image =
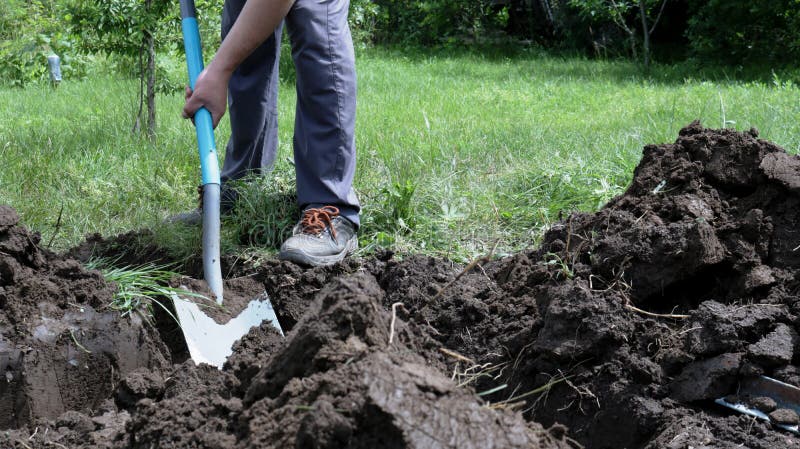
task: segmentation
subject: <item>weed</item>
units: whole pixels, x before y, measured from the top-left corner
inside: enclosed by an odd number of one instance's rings
[[[174,295],[205,298],[203,295],[183,289],[168,286],[169,281],[179,276],[176,272],[168,271],[168,267],[149,264],[137,266],[114,267],[114,260],[103,258],[93,258],[86,263],[86,268],[100,271],[106,280],[115,284],[117,288],[109,307],[119,312],[123,316],[136,312],[141,313],[146,317],[152,316],[152,305],[155,304],[162,308],[177,321],[172,313],[161,301]]]
[[[233,187],[238,194],[238,199],[232,215],[228,221],[233,227],[238,238],[240,244],[278,249],[285,240],[292,235],[292,230],[299,217],[299,212],[294,175],[288,166],[280,165],[275,168],[271,174],[263,176],[249,176],[242,180],[235,183]]]
[[[554,266],[557,270],[556,275],[556,279],[563,275],[567,279],[571,279],[574,277],[574,273],[572,269],[568,263],[559,255],[555,253],[549,252],[544,255],[544,259],[543,264],[547,266]]]

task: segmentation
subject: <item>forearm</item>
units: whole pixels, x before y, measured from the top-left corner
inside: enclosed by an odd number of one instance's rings
[[[286,15],[294,2],[294,0],[248,0],[238,17],[234,25],[224,40],[209,66],[209,69],[219,71],[219,73],[230,74],[260,45],[273,33],[281,21]]]

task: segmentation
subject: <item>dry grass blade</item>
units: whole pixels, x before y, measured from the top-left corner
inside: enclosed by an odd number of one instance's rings
[[[502,401],[490,404],[488,408],[496,409],[509,408],[513,408],[520,404],[524,404],[524,399],[534,395],[546,392],[556,384],[567,381],[569,377],[560,377],[549,382],[541,386],[527,392],[519,394]]]
[[[495,252],[500,240],[498,238],[495,242],[490,252],[486,255],[475,259],[471,262],[453,279],[449,282],[436,293],[431,299],[431,301],[435,301],[439,299],[443,295],[445,291],[457,282],[458,280],[477,266],[482,263],[485,263],[491,260]]]

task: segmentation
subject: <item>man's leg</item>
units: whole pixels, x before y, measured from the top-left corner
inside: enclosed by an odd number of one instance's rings
[[[278,137],[277,108],[278,90],[278,73],[282,25],[234,71],[229,84],[228,104],[231,127],[231,136],[227,144],[223,166],[221,172],[221,209],[223,213],[231,210],[234,206],[237,194],[226,184],[241,178],[250,173],[262,173],[270,171],[277,155]],[[221,32],[223,40],[227,35],[241,12],[246,0],[225,0],[223,10]],[[200,209],[171,216],[168,221],[192,225],[201,225],[202,217]]]
[[[298,202],[304,213],[293,234],[281,247],[280,258],[308,265],[326,265],[338,262],[357,248],[356,229],[359,223],[359,204],[352,186],[356,162],[355,145],[356,81],[354,53],[347,17],[350,0],[296,0],[286,18],[297,76],[297,105],[295,121],[294,148]]]
[[[339,209],[339,213],[358,227],[360,206],[352,185],[356,162],[355,142],[356,92],[355,60],[351,35],[347,19],[350,0],[297,0],[287,15],[286,22],[291,40],[293,57],[297,73],[297,104],[294,137],[294,151],[299,205],[303,208],[331,205]]]
[[[227,144],[221,178],[223,185],[223,201],[232,202],[235,198],[230,190],[225,189],[227,183],[241,178],[250,173],[262,173],[270,171],[275,161],[278,145],[277,101],[278,97],[278,73],[282,25],[235,70],[229,83],[229,114],[231,126],[231,136]],[[222,27],[222,39],[229,32],[244,5],[245,0],[226,0],[223,8]]]

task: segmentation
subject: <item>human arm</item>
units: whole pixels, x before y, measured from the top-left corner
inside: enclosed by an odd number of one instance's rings
[[[235,69],[260,45],[271,35],[292,6],[295,0],[248,0],[232,28],[223,41],[215,56],[206,68],[197,78],[194,91],[186,87],[186,100],[183,110],[183,117],[188,118],[192,117],[200,107],[205,107],[211,113],[214,127],[218,124],[227,107],[227,85]]]

